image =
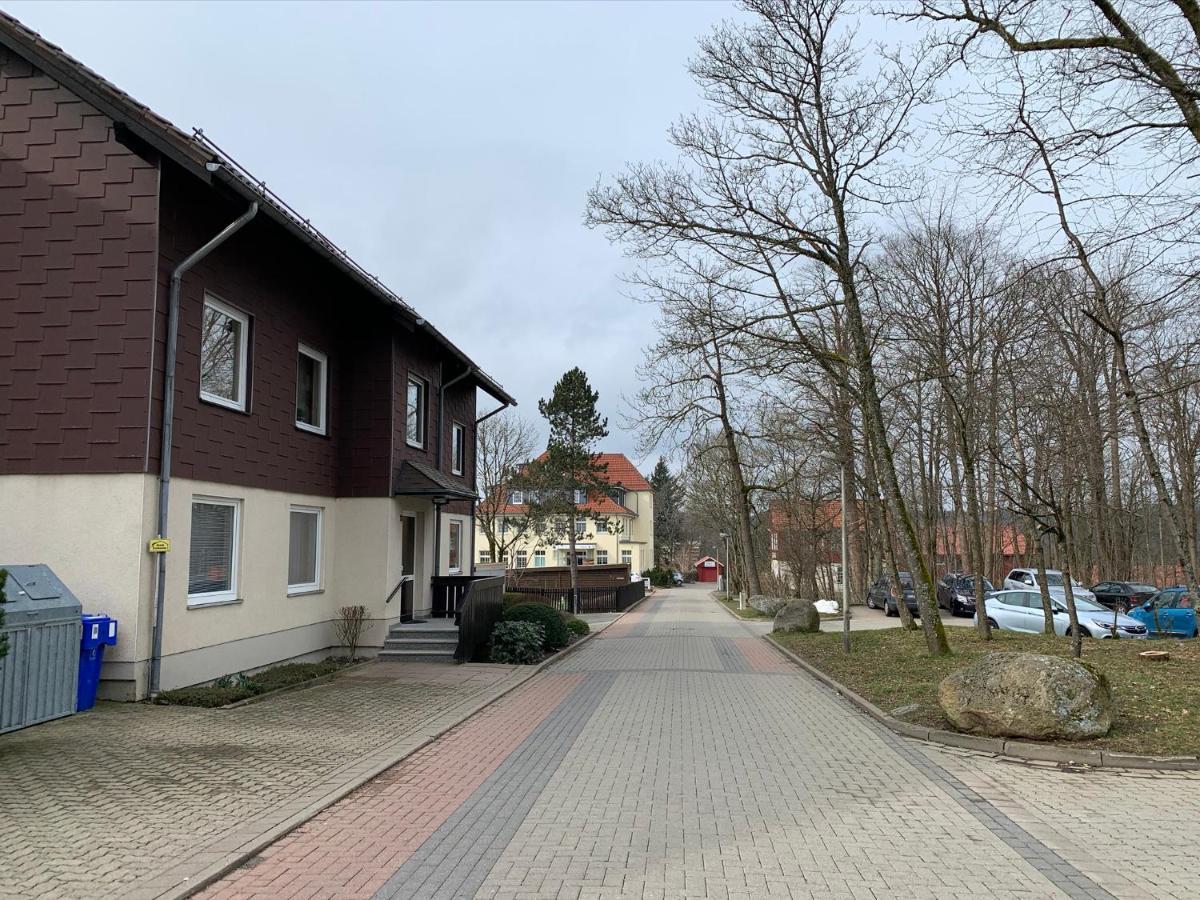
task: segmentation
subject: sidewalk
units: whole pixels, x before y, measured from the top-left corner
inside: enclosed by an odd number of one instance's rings
[[[320,808],[533,674],[532,667],[377,662],[356,669],[332,682],[228,710],[106,703],[89,712],[0,737],[0,898],[120,896],[124,898],[154,897],[179,887],[249,845]]]

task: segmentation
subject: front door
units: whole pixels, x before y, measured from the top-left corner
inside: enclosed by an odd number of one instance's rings
[[[401,606],[400,610],[402,622],[412,622],[414,618],[415,558],[416,517],[404,516],[402,520],[403,524],[401,542],[402,581],[401,596]]]

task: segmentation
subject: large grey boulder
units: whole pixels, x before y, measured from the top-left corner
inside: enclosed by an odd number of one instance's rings
[[[948,675],[939,685],[938,702],[949,721],[961,731],[991,736],[1075,740],[1105,735],[1110,730],[1114,715],[1111,689],[1106,679],[1078,661],[1062,657],[1036,654],[995,652],[988,654],[971,664]]]
[[[787,598],[774,597],[762,595],[752,595],[747,602],[750,607],[766,615],[773,616],[781,610],[788,602]]]
[[[811,633],[820,631],[820,616],[814,604],[807,600],[799,599],[788,602],[776,615],[774,621],[774,631],[779,632],[798,632]]]

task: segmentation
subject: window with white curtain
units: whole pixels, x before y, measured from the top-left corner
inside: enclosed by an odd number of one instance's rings
[[[426,430],[427,384],[424,380],[416,376],[409,375],[407,387],[406,428],[406,440],[409,445],[416,447],[424,447]]]
[[[241,505],[238,500],[194,496],[191,508],[191,527],[189,553],[188,606],[227,602],[237,599],[238,547]]]
[[[288,577],[288,593],[298,593],[320,590],[323,512],[322,508],[293,506],[290,510]]]

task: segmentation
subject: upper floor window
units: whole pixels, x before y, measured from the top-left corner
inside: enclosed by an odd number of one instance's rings
[[[452,423],[452,473],[458,475],[463,475],[465,471],[465,427],[458,423]]]
[[[614,491],[613,496],[614,502],[621,506],[625,506],[626,494],[624,488],[618,488]]]
[[[586,502],[587,496],[586,491],[581,489],[574,490],[574,504],[581,504]]]
[[[524,491],[515,490],[510,493],[510,503],[513,505],[522,505],[524,502]]]
[[[427,383],[419,377],[409,375],[407,390],[406,426],[406,439],[408,444],[415,447],[423,448],[425,443],[427,404]]]
[[[587,519],[580,517],[575,519],[574,526],[575,533],[578,535],[583,535],[586,531]]]
[[[296,426],[302,429],[321,434],[326,433],[327,397],[327,358],[325,354],[301,344],[298,349],[297,376]]]
[[[246,410],[246,375],[248,348],[249,319],[247,315],[210,296],[206,296],[203,309],[200,355],[200,395],[205,400],[241,411]]]

